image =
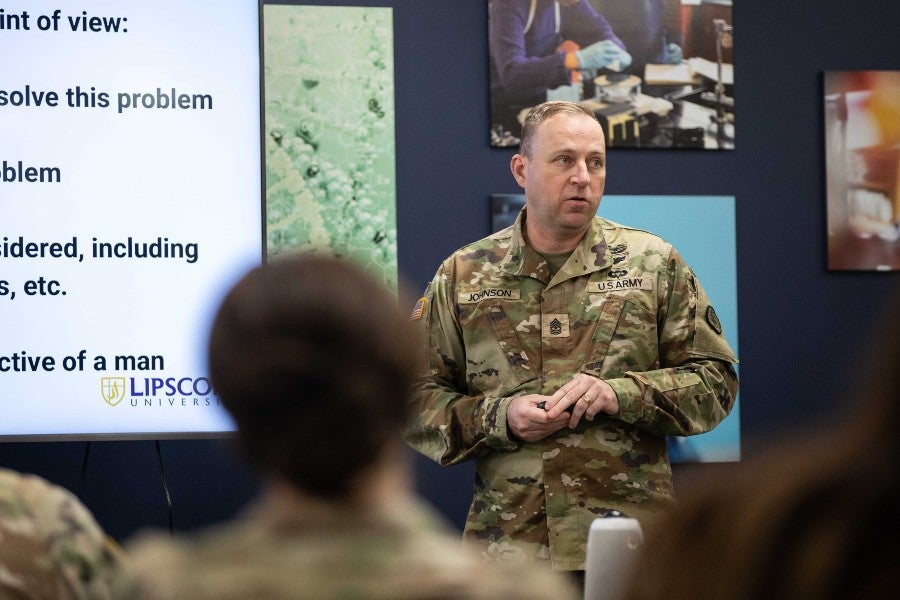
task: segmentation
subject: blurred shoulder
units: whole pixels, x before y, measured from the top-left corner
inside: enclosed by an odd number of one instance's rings
[[[0,469],[0,567],[4,575],[0,579],[0,596],[39,598],[84,598],[109,597],[111,582],[121,574],[123,557],[121,549],[106,533],[79,499],[66,489],[37,476]]]

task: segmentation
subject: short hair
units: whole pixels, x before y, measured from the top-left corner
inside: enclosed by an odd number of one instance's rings
[[[584,116],[596,120],[596,116],[587,108],[579,103],[564,101],[549,101],[540,104],[531,109],[527,114],[522,125],[520,147],[520,153],[525,156],[530,156],[532,142],[537,128],[544,122],[551,117],[561,113]]]
[[[213,321],[208,346],[209,371],[213,390],[237,423],[239,441],[249,459],[270,474],[277,474],[303,490],[321,497],[341,497],[350,490],[354,477],[376,461],[392,436],[399,438],[408,417],[410,390],[415,371],[413,332],[408,316],[400,311],[397,295],[354,263],[334,257],[310,254],[283,255],[249,271],[226,295]]]

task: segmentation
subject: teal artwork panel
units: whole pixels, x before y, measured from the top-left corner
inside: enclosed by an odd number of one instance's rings
[[[272,256],[291,251],[325,253],[355,258],[393,289],[397,284],[394,77],[392,8],[273,5],[264,6],[266,206],[267,253]]]
[[[738,357],[737,285],[735,213],[735,198],[731,196],[604,196],[598,214],[613,221],[651,231],[673,245],[679,252],[698,277],[716,310],[730,345]],[[740,460],[740,403],[739,399],[729,416],[712,431],[697,436],[670,438],[670,456],[673,462],[727,462]]]

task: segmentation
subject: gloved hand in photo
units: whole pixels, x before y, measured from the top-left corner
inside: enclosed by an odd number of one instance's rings
[[[683,59],[683,55],[681,47],[677,44],[673,43],[669,43],[667,46],[667,62],[670,64],[680,64]]]
[[[630,54],[611,41],[607,40],[602,40],[575,52],[581,70],[592,69],[610,68],[614,70],[620,70],[626,68],[630,65],[632,60]]]

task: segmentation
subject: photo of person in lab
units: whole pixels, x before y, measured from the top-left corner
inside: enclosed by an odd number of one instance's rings
[[[686,147],[731,150],[734,146],[734,122],[731,0],[488,0],[491,92],[490,139],[493,147],[514,147],[519,145],[522,119],[530,108],[548,99],[581,102],[594,111],[603,126],[608,147]]]

